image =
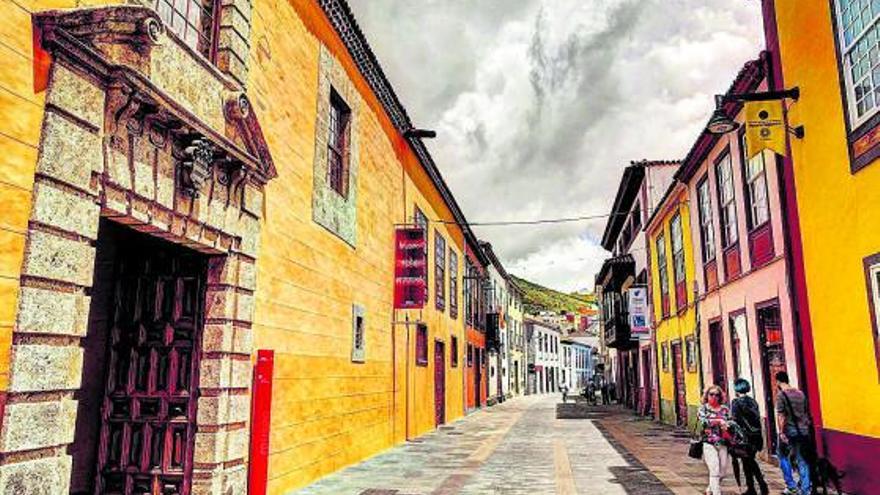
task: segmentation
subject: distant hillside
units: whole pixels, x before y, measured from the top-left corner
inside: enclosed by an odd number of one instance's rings
[[[575,312],[580,308],[587,306],[591,306],[594,302],[594,298],[592,294],[568,294],[554,290],[515,276],[511,275],[514,281],[524,291],[524,310],[529,313],[535,314],[540,311],[571,312]]]

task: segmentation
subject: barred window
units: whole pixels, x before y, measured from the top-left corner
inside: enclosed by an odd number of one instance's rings
[[[451,367],[458,367],[459,360],[458,349],[458,340],[457,336],[451,336],[451,348],[450,353]]]
[[[854,129],[878,112],[880,101],[880,22],[880,0],[836,0],[838,28],[840,39],[839,47],[844,73],[850,121]]]
[[[328,153],[328,180],[329,186],[343,197],[347,197],[348,189],[348,140],[351,116],[351,112],[349,108],[335,90],[331,90],[331,100],[329,120]]]
[[[158,14],[169,30],[177,36],[188,46],[213,62],[216,57],[216,50],[217,30],[219,26],[219,3],[215,0],[156,0],[155,8]]]

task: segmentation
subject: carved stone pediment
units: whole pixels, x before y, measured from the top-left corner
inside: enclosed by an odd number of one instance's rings
[[[148,133],[154,144],[171,139],[182,168],[199,173],[192,156],[187,156],[188,149],[212,149],[212,166],[219,168],[221,180],[239,172],[260,184],[276,176],[274,164],[257,118],[240,86],[166,30],[157,13],[149,7],[122,5],[106,7],[35,13],[35,24],[42,49],[107,88],[108,102],[104,133],[114,135],[122,124],[130,131]],[[198,182],[187,179],[184,185],[189,187]]]

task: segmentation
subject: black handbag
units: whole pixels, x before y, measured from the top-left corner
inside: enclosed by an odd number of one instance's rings
[[[702,439],[691,439],[688,451],[688,456],[694,459],[702,459],[703,455],[703,443]]]
[[[688,452],[688,456],[694,459],[702,459],[703,455],[703,444],[702,435],[697,436],[696,432],[697,426],[700,422],[697,420],[694,425],[693,435],[690,441]]]

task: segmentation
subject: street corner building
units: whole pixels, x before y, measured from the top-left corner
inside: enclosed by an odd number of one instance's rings
[[[691,288],[694,280],[693,250],[691,242],[689,206],[686,186],[678,182],[673,182],[646,225],[649,259],[656,359],[658,366],[659,419],[667,423],[682,426],[691,426],[696,420],[696,413],[701,401],[701,392],[699,373],[699,349],[696,322],[696,306]]]
[[[0,404],[0,493],[159,493],[204,494],[285,493],[464,414],[466,407],[485,402],[485,371],[464,373],[466,349],[468,370],[486,360],[480,322],[465,323],[465,303],[477,320],[482,300],[464,301],[464,273],[485,272],[485,255],[469,256],[479,245],[421,140],[407,132],[414,128],[343,0],[134,2],[123,4],[66,0],[3,1],[0,28],[0,157],[0,192],[5,204],[0,221]],[[419,224],[426,236],[425,304],[420,309],[395,309],[395,228]]]
[[[820,1],[806,10],[796,0],[763,0],[767,49],[772,55],[771,87],[776,90],[799,88],[801,97],[790,105],[786,116],[790,127],[803,126],[803,138],[789,138],[789,155],[783,161],[788,223],[792,233],[793,284],[801,326],[805,387],[808,393],[821,454],[846,473],[843,489],[852,493],[873,493],[880,484],[880,330],[880,193],[880,139],[880,101],[876,74],[880,7],[853,0]]]

